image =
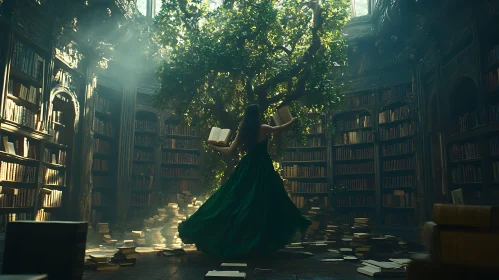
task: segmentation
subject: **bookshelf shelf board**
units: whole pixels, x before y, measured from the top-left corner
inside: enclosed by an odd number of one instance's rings
[[[328,195],[328,193],[326,192],[289,192],[293,195],[308,195],[312,196],[319,195]]]
[[[497,133],[498,130],[499,132],[499,125],[498,123],[494,123],[492,124],[484,125],[476,127],[472,129],[454,134],[448,137],[446,137],[446,142],[447,144],[455,142],[465,141],[474,138],[482,136],[493,133]]]
[[[389,139],[380,140],[381,143],[394,142],[398,141],[403,140],[409,139],[414,137],[414,135],[408,135],[406,136],[400,137]]]
[[[288,151],[291,150],[308,150],[315,149],[313,150],[322,149],[326,149],[326,146],[318,146],[314,147],[288,147],[284,149]]]
[[[43,165],[56,169],[66,169],[66,165],[54,164],[55,163],[42,162]]]
[[[28,101],[10,94],[7,95],[7,96],[10,100],[14,101],[17,105],[20,105],[25,107],[31,110],[31,111],[38,112],[40,111],[40,106],[34,103],[32,103]]]
[[[413,207],[394,207],[388,206],[384,206],[381,208],[388,210],[415,210],[415,208]]]
[[[373,142],[365,142],[361,143],[347,144],[341,144],[333,145],[333,147],[349,147],[354,146],[371,145],[375,143]]]
[[[198,163],[161,163],[162,166],[187,166],[200,167],[200,164]]]
[[[373,189],[367,189],[363,190],[347,190],[335,193],[335,195],[349,195],[357,193],[365,193],[374,192],[377,190]]]
[[[42,87],[42,83],[41,82],[36,80],[35,78],[30,76],[23,72],[13,67],[11,67],[10,71],[10,75],[16,79],[20,80],[33,86],[37,88],[41,88]]]
[[[356,176],[364,176],[375,175],[375,172],[369,172],[365,173],[359,173],[343,174],[335,174],[334,177],[339,177]]]
[[[373,129],[373,127],[363,127],[361,128],[347,129],[339,131],[339,133],[354,132],[356,131],[369,130]]]
[[[295,164],[325,164],[328,162],[324,160],[319,160],[317,161],[284,161],[280,162],[284,165]]]
[[[65,185],[58,185],[44,184],[43,186],[44,188],[57,189],[63,190],[67,189]]]
[[[113,115],[110,113],[109,113],[98,111],[96,109],[95,113],[96,117],[98,117],[100,119],[114,120],[115,119]]]
[[[188,149],[172,148],[162,148],[163,151],[167,151],[182,152],[193,152],[200,153],[200,150],[198,149]]]
[[[138,164],[153,164],[156,162],[152,160],[133,160],[133,163]]]
[[[298,181],[305,180],[325,180],[328,178],[326,177],[283,177],[283,179],[290,180]]]
[[[383,173],[388,173],[403,172],[412,172],[416,171],[415,168],[406,168],[408,169],[403,169],[387,170],[382,170]]]
[[[451,185],[459,186],[463,186],[478,187],[483,185],[483,182],[474,182],[460,183],[456,183],[450,182]]]
[[[50,146],[54,147],[58,149],[65,150],[69,149],[70,148],[66,145],[57,143],[51,141],[48,141],[44,143]]]
[[[44,209],[46,211],[53,211],[60,210],[63,208],[60,206],[44,206],[40,208]]]
[[[134,148],[141,149],[147,149],[152,150],[156,148],[154,146],[138,145],[134,145]]]
[[[34,139],[39,140],[46,140],[50,139],[51,135],[41,132],[29,127],[23,126],[14,122],[7,120],[3,119],[1,122],[0,127],[3,130],[8,132],[20,134],[23,136]]]
[[[92,170],[92,173],[98,175],[109,175],[110,171],[93,170]]]
[[[415,187],[383,187],[381,188],[383,191],[387,191],[402,190],[415,190]]]
[[[407,153],[395,155],[391,155],[381,156],[381,158],[385,159],[396,158],[405,157],[414,156],[415,154],[415,152],[409,152],[411,153]]]
[[[110,154],[98,153],[94,152],[93,156],[97,158],[111,158],[112,156]]]
[[[161,180],[200,180],[203,178],[199,177],[162,177]]]
[[[371,161],[375,159],[373,158],[364,158],[360,159],[351,159],[339,160],[335,160],[334,159],[335,163],[339,163],[356,162],[360,162]]]
[[[94,136],[97,138],[110,141],[114,140],[115,139],[111,136],[99,133],[94,133]]]
[[[136,135],[137,134],[146,135],[155,135],[153,136],[157,135],[157,132],[155,131],[145,131],[135,130]]]
[[[2,151],[0,151],[0,158],[5,158],[17,161],[18,162],[25,163],[23,164],[35,165],[39,163],[39,161],[34,159],[29,158],[17,155],[10,154],[6,152]]]
[[[472,158],[470,159],[458,160],[450,161],[451,164],[468,163],[471,162],[478,162],[482,161],[482,158]]]
[[[411,121],[414,119],[412,118],[404,118],[406,119],[402,119],[388,122],[378,124],[380,125],[378,126],[387,126],[395,124],[398,124]]]
[[[33,211],[33,207],[0,207],[0,214],[17,213],[28,213],[32,211]]]
[[[0,186],[11,188],[21,188],[32,189],[36,189],[37,187],[37,183],[33,182],[24,182],[6,181],[0,181]]]
[[[199,136],[186,135],[174,134],[166,134],[165,137],[168,138],[174,138],[191,139],[201,139],[201,137]]]

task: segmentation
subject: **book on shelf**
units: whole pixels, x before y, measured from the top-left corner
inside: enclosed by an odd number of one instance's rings
[[[387,144],[382,144],[381,148],[382,152],[382,156],[397,156],[406,155],[415,152],[414,138],[413,140],[412,138],[404,141],[395,143]]]
[[[412,86],[410,85],[400,85],[398,86],[392,87],[388,89],[383,90],[381,94],[381,100],[384,102],[396,98],[401,98],[409,96],[412,92]]]
[[[335,159],[339,161],[352,160],[369,159],[373,159],[374,157],[374,148],[372,147],[366,148],[354,149],[347,147],[338,147],[334,150],[336,155]]]
[[[415,179],[414,175],[401,175],[399,176],[383,176],[383,180],[382,184],[383,188],[387,189],[400,188],[413,188],[414,186]]]
[[[28,166],[16,163],[10,162],[0,161],[0,179],[6,181],[16,182],[31,183],[35,183],[37,175],[36,172],[36,167],[32,166]]]
[[[405,159],[385,160],[383,162],[383,171],[393,171],[400,170],[415,169],[415,159],[413,158],[403,158]]]
[[[101,97],[103,96],[98,95],[97,98],[96,111],[102,113],[107,114],[111,114],[110,102],[108,99]]]
[[[345,120],[339,120],[336,122],[337,126],[340,131],[347,130],[351,130],[365,128],[371,128],[372,126],[372,120],[371,116],[361,116],[357,114],[355,119]]]
[[[313,137],[309,137],[307,138],[305,143],[302,142],[295,139],[288,139],[290,140],[286,143],[290,149],[295,148],[324,148],[325,146],[325,141],[324,137],[316,136],[314,135]]]
[[[455,184],[459,184],[482,183],[482,168],[480,165],[466,164],[460,164],[457,166],[451,168],[451,182]]]
[[[275,125],[279,126],[290,122],[293,118],[288,106],[284,106],[280,108],[279,108],[275,114],[273,115],[272,116],[273,122],[274,120]]]
[[[473,142],[466,142],[468,143],[457,144],[453,144],[450,151],[450,156],[452,161],[456,161],[474,159],[480,158],[480,154],[478,148],[477,143]]]
[[[92,162],[92,170],[95,171],[101,171],[105,172],[109,171],[109,161],[107,160],[94,158]]]
[[[335,165],[336,175],[360,174],[373,173],[374,171],[374,162],[370,161],[369,162],[365,162],[352,164],[339,164]]]
[[[17,105],[13,100],[7,99],[5,105],[5,119],[11,121],[20,125],[28,127],[34,130],[40,131],[44,131],[43,122],[39,115],[26,107],[21,105]]]
[[[208,138],[208,143],[211,144],[219,146],[227,146],[230,139],[231,134],[231,130],[229,129],[223,129],[216,127],[212,127]]]
[[[375,190],[375,185],[373,176],[369,176],[365,178],[358,178],[350,179],[352,178],[336,180],[335,185],[337,186],[341,186],[346,187],[347,190],[352,191],[374,190]]]
[[[379,112],[379,124],[386,124],[392,122],[400,121],[412,118],[412,113],[413,113],[412,109],[409,105],[405,105],[397,108]]]
[[[371,94],[365,94],[357,96],[348,97],[347,100],[347,104],[350,106],[355,107],[362,106],[371,105],[375,103],[375,94],[373,93]]]
[[[192,153],[172,152],[163,152],[162,155],[162,163],[165,164],[199,164],[200,162],[200,155],[196,153]]]
[[[42,88],[37,88],[31,85],[28,86],[21,83],[16,82],[13,80],[9,80],[8,87],[7,91],[9,96],[13,96],[19,98],[32,104],[37,105],[39,96],[41,96],[42,92]]]
[[[42,173],[44,177],[43,183],[46,185],[50,185],[65,186],[66,184],[66,172],[65,170],[51,169],[45,166],[42,166]]]
[[[325,161],[326,159],[326,154],[322,151],[299,152],[292,152],[286,151],[284,155],[284,161]]]
[[[61,207],[62,203],[62,199],[63,193],[62,191],[54,190],[49,190],[50,192],[50,194],[46,194],[43,199],[43,207]]]
[[[94,121],[94,131],[101,134],[105,135],[109,137],[113,137],[114,136],[113,125],[110,121],[106,120],[101,120],[97,118],[95,118]]]
[[[383,194],[382,201],[383,199],[383,206],[385,207],[400,208],[415,208],[416,205],[414,193],[408,193],[403,190],[394,190],[392,194]]]
[[[1,187],[0,202],[0,207],[33,207],[36,197],[36,193],[37,193],[35,189],[18,188],[5,188]]]
[[[143,120],[136,120],[135,123],[135,131],[142,132],[156,132],[156,122]]]
[[[11,62],[12,67],[19,71],[20,71],[29,76],[38,82],[40,82],[43,76],[44,66],[44,59],[35,52],[29,47],[17,41],[15,41],[13,46]]]
[[[289,178],[296,177],[325,177],[326,175],[326,167],[322,166],[305,166],[293,165],[291,166],[285,166],[283,167],[283,171],[284,177],[291,177]]]
[[[335,136],[335,143],[340,145],[359,144],[366,143],[370,143],[374,140],[372,131],[351,131],[353,132],[341,133]]]
[[[175,136],[175,135],[182,136],[190,136],[194,137],[199,136],[199,129],[196,127],[192,127],[188,125],[173,125],[171,124],[167,126],[166,132],[166,136],[172,135]]]
[[[347,196],[335,197],[335,203],[336,207],[374,207],[376,202],[376,198],[374,195],[364,194],[354,194]]]

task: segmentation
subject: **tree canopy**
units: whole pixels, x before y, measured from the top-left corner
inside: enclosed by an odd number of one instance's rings
[[[312,112],[319,112],[340,102],[342,95],[342,84],[338,81],[342,68],[346,63],[346,46],[342,32],[348,17],[349,0],[226,0],[216,7],[205,0],[165,0],[156,21],[156,39],[165,50],[168,58],[161,63],[158,72],[162,88],[155,96],[155,103],[162,108],[172,108],[178,116],[203,127],[220,126],[236,130],[245,107],[253,103],[259,104],[267,118],[280,106],[289,105],[297,116]],[[300,123],[303,129],[313,121],[302,119]]]

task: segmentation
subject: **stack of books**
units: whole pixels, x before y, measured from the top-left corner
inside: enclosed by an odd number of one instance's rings
[[[371,237],[372,236],[368,233],[354,233],[354,238],[353,238],[351,243],[351,247],[354,251],[357,258],[361,259],[372,256],[371,255],[371,248],[372,246],[370,241]]]
[[[136,251],[136,247],[119,247],[117,253],[115,253],[112,259],[112,262],[120,265],[121,266],[132,266],[136,264],[136,260],[139,258],[140,254]]]
[[[354,218],[354,225],[352,226],[352,230],[357,233],[370,233],[371,229],[371,227],[369,224],[369,218]]]
[[[91,268],[99,271],[114,270],[115,270],[119,269],[119,264],[118,264],[114,262],[110,262],[110,256],[109,256],[105,254],[92,254],[89,256],[89,260],[84,264],[87,266]]]

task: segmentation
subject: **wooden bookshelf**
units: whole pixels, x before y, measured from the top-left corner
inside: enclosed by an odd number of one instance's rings
[[[412,83],[405,83],[369,91],[353,93],[347,99],[347,109],[336,113],[332,119],[334,127],[332,157],[332,188],[333,206],[338,221],[342,223],[350,223],[356,217],[368,217],[383,229],[410,228],[417,226],[415,198],[416,194],[416,171],[414,137],[415,132],[414,113],[412,98]]]
[[[164,135],[161,145],[161,169],[160,173],[161,181],[161,195],[158,196],[157,201],[161,206],[170,201],[172,196],[176,196],[180,193],[189,194],[197,194],[199,189],[203,182],[201,175],[201,140],[199,128],[182,124],[178,121],[174,120],[166,120],[164,124]]]
[[[379,151],[380,159],[381,209],[381,225],[385,227],[406,227],[410,228],[417,225],[416,212],[416,160],[414,140],[415,129],[413,104],[402,102],[395,102],[394,104],[384,107],[378,114]],[[398,90],[399,94],[394,98],[399,98],[406,91],[402,88]]]
[[[92,223],[95,224],[101,222],[112,222],[115,214],[117,186],[117,160],[119,137],[121,101],[120,93],[111,89],[98,85],[97,90],[94,125],[94,150],[92,168],[92,181],[93,185],[92,194]]]
[[[364,109],[360,109],[339,114],[334,117],[334,125],[335,133],[333,139],[333,181],[333,206],[336,212],[336,219],[342,223],[350,223],[356,217],[366,217],[374,220],[376,212],[375,210],[376,196],[375,180],[374,141],[373,131],[374,119],[370,112]],[[363,95],[357,95],[350,99],[350,103],[353,107],[373,105],[374,99],[373,95],[368,93]]]
[[[140,220],[146,218],[154,206],[156,206],[154,199],[156,189],[157,159],[158,136],[159,130],[159,122],[158,117],[155,113],[144,111],[138,111],[136,115],[134,137],[134,150],[132,166],[132,176],[133,180],[130,199],[129,213],[128,217],[133,220]]]
[[[299,141],[291,140],[287,143],[287,147],[284,152],[284,156],[281,162],[282,168],[282,176],[286,181],[286,187],[289,193],[291,199],[296,205],[296,206],[304,211],[313,204],[328,207],[329,203],[327,177],[327,161],[325,129],[323,125],[325,120],[323,115],[319,123],[311,127],[306,136],[306,144]]]

